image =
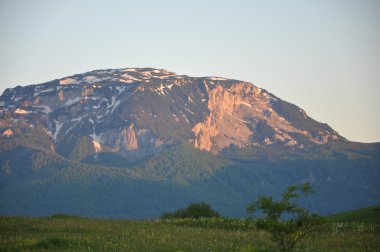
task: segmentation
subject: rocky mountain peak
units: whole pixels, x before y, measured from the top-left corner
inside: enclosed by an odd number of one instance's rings
[[[282,148],[302,150],[305,146],[325,144],[334,141],[346,140],[327,125],[319,123],[307,116],[303,110],[248,82],[217,77],[192,77],[176,74],[167,70],[150,68],[125,68],[119,69],[98,70],[71,76],[41,84],[8,89],[0,96],[0,138],[13,139],[21,136],[24,129],[37,131],[51,141],[49,149],[66,156],[74,151],[76,147],[87,148],[86,155],[95,156],[101,153],[115,153],[131,161],[137,160],[161,151],[174,144],[185,141],[190,143],[196,148],[219,154],[226,149],[235,148],[265,148],[269,146],[278,146]]]
[[[176,76],[176,74],[172,72],[167,71],[163,69],[145,68],[126,68],[122,69],[97,70],[64,78],[59,80],[59,85],[82,84],[92,84],[106,81],[126,83],[133,83],[137,81],[141,82],[145,80],[158,79],[164,79],[172,76]]]

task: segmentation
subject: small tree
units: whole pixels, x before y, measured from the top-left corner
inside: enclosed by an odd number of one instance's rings
[[[272,197],[261,196],[255,201],[248,206],[247,211],[252,214],[260,211],[264,216],[256,220],[256,228],[269,232],[273,241],[277,243],[280,251],[291,251],[299,240],[316,230],[320,226],[322,218],[315,214],[309,214],[307,210],[299,207],[295,201],[298,197],[310,195],[313,191],[309,183],[295,186],[291,186],[283,193],[280,201],[274,201]]]
[[[176,211],[163,213],[161,216],[162,219],[183,218],[192,218],[194,219],[212,217],[220,217],[220,214],[211,208],[211,206],[205,203],[201,202],[202,203],[194,203],[190,205],[185,208],[177,209]]]

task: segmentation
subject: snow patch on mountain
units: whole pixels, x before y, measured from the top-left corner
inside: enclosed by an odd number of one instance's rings
[[[48,88],[48,89],[37,91],[34,93],[34,97],[35,97],[43,93],[53,92],[55,89],[56,88]]]
[[[20,100],[24,97],[18,97],[13,99],[15,103],[16,102],[20,101]]]
[[[112,74],[116,72],[118,72],[121,70],[119,69],[110,69],[106,70],[96,70],[91,72],[94,73],[101,75],[108,74]]]
[[[80,101],[82,99],[79,97],[77,97],[73,99],[69,99],[63,106],[69,106],[76,103]]]
[[[57,138],[57,137],[63,125],[63,124],[64,123],[60,122],[54,120],[53,122],[55,123],[55,131],[53,137],[53,138],[56,142]]]
[[[137,81],[141,81],[141,79],[136,78],[131,75],[127,73],[123,73],[125,74],[122,74],[118,80],[123,82],[130,83]]]
[[[252,107],[252,105],[246,102],[242,101],[239,103],[249,107]]]
[[[108,100],[104,98],[103,98],[99,101],[98,105],[94,105],[93,108],[95,109],[99,109],[101,106],[103,102],[108,102]]]
[[[269,100],[273,102],[277,102],[278,100],[278,99],[271,95],[267,93],[263,93],[265,97]]]
[[[95,132],[95,127],[93,127],[93,133],[89,135],[93,140],[99,143],[103,143],[101,139],[101,138],[103,134],[102,132],[100,135],[97,135]]]
[[[125,86],[121,87],[120,86],[116,86],[115,89],[118,90],[119,94],[120,94],[125,91],[126,87]]]
[[[26,114],[30,113],[30,112],[23,109],[17,108],[15,111],[16,114]]]
[[[87,117],[89,115],[84,115],[84,116],[72,119],[70,120],[73,122],[80,122],[82,119]]]
[[[85,76],[83,79],[83,81],[91,84],[97,82],[101,81],[100,80],[98,77],[94,76]]]
[[[111,110],[110,113],[112,114],[115,109],[120,105],[121,101],[119,100],[117,100],[113,105]]]
[[[212,77],[206,77],[210,80],[217,81],[221,81],[228,80],[226,78],[218,77],[210,76]]]
[[[76,80],[78,79],[72,78],[66,78],[61,80],[60,79],[59,84],[64,85],[79,84],[80,84],[80,81]]]
[[[121,71],[125,72],[134,72],[137,70],[134,68],[128,68]]]
[[[161,84],[159,88],[156,89],[156,92],[161,95],[165,96],[166,95],[164,91],[165,86],[164,86]]]
[[[48,114],[52,112],[52,109],[48,106],[44,105],[41,105],[37,106],[33,106],[33,108],[39,108],[43,109],[41,111],[46,114]]]

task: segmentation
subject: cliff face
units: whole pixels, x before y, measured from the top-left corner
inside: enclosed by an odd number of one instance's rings
[[[247,104],[250,107],[249,103],[243,102],[242,94],[249,92],[249,89],[254,89],[253,85],[247,84],[245,85],[241,83],[234,84],[229,88],[224,88],[223,86],[219,85],[211,89],[208,87],[207,83],[204,83],[206,88],[208,100],[208,106],[209,114],[204,121],[196,124],[192,129],[195,135],[193,142],[195,147],[200,149],[204,149],[208,151],[218,152],[224,148],[228,147],[232,144],[242,147],[246,145],[250,144],[250,137],[253,133],[247,126],[247,121],[239,117],[237,113],[241,105]]]
[[[149,129],[142,129],[136,128],[134,123],[131,123],[129,126],[114,130],[107,130],[98,137],[99,141],[102,144],[99,146],[105,146],[99,152],[103,151],[107,152],[114,152],[119,154],[125,158],[131,161],[135,161],[160,151],[165,147],[167,147],[167,143],[161,139],[156,137]]]
[[[56,151],[60,154],[71,153],[67,148],[58,147],[68,143],[67,138],[78,139],[85,136],[90,141],[82,141],[80,146],[89,143],[86,153],[90,150],[95,158],[100,153],[115,153],[131,161],[142,159],[180,142],[189,142],[196,148],[217,154],[232,147],[237,148],[277,145],[290,149],[302,149],[306,146],[324,144],[336,141],[346,141],[327,125],[319,123],[308,117],[303,110],[274,96],[266,91],[246,82],[215,77],[194,78],[158,69],[146,68],[128,69],[98,70],[36,85],[7,89],[0,98],[0,137],[5,141],[15,141],[24,144],[24,140],[33,145],[39,145],[38,141],[22,138],[22,132],[26,130],[44,134],[50,151]]]
[[[249,83],[238,82],[226,87],[219,85],[210,88],[205,82],[207,93],[209,114],[204,121],[196,124],[192,129],[195,135],[193,142],[195,147],[217,153],[224,149],[232,145],[242,148],[245,146],[256,145],[269,145],[274,143],[278,143],[299,148],[303,148],[306,143],[325,144],[330,141],[343,140],[339,135],[326,125],[322,125],[315,122],[310,129],[304,128],[298,128],[293,125],[289,119],[284,117],[272,106],[280,100],[265,91],[256,87]],[[301,120],[310,120],[302,109],[297,109],[293,114],[302,114]]]

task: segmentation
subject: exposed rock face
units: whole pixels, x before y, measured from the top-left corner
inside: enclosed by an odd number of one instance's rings
[[[126,131],[125,127],[122,131],[123,143],[122,147],[123,146],[124,146],[126,150],[134,150],[138,149],[139,146],[138,143],[134,129],[134,124],[132,123]]]
[[[3,138],[18,137],[15,130],[25,128],[42,132],[50,141],[47,145],[50,151],[56,151],[57,147],[64,144],[68,136],[85,137],[89,140],[81,142],[90,144],[94,155],[105,152],[116,153],[131,161],[138,160],[158,152],[175,143],[182,141],[189,141],[197,148],[218,154],[223,150],[231,147],[244,148],[248,146],[265,146],[278,144],[286,148],[302,148],[307,145],[324,144],[335,141],[345,140],[327,125],[319,123],[308,117],[303,110],[274,96],[250,83],[216,77],[207,77],[197,78],[180,75],[164,70],[149,68],[128,68],[124,69],[98,70],[37,85],[7,89],[0,98],[0,126]]]
[[[250,145],[261,144],[267,145],[279,142],[289,146],[297,146],[302,148],[305,141],[309,141],[318,144],[322,144],[342,138],[335,132],[327,127],[324,131],[320,130],[316,136],[304,129],[297,128],[287,119],[282,116],[273,108],[273,104],[280,100],[262,89],[256,87],[249,83],[241,82],[237,82],[228,87],[217,85],[210,87],[205,83],[208,96],[208,106],[209,114],[204,121],[196,124],[192,129],[195,135],[193,142],[195,147],[209,151],[218,152],[227,147],[234,145],[240,148]],[[300,110],[305,120],[308,119],[304,111]],[[267,128],[265,133],[262,129],[263,125]],[[296,140],[301,137],[301,144]]]
[[[6,130],[2,133],[2,136],[9,137],[13,135],[13,131],[10,129]]]
[[[143,129],[135,128],[134,122],[127,127],[124,127],[120,129],[116,130],[107,130],[98,137],[99,141],[109,149],[109,151],[115,152],[132,161],[151,155],[161,150],[166,147],[170,143],[158,138],[148,129]]]
[[[208,96],[208,108],[210,113],[204,122],[197,123],[192,130],[195,134],[194,145],[197,148],[217,152],[233,144],[242,147],[248,143],[250,137],[253,133],[246,125],[244,120],[240,119],[236,113],[241,104],[241,92],[245,84],[238,83],[229,88],[225,88],[220,85],[216,85],[211,91],[206,82],[205,84]],[[249,83],[245,88],[254,88]]]

